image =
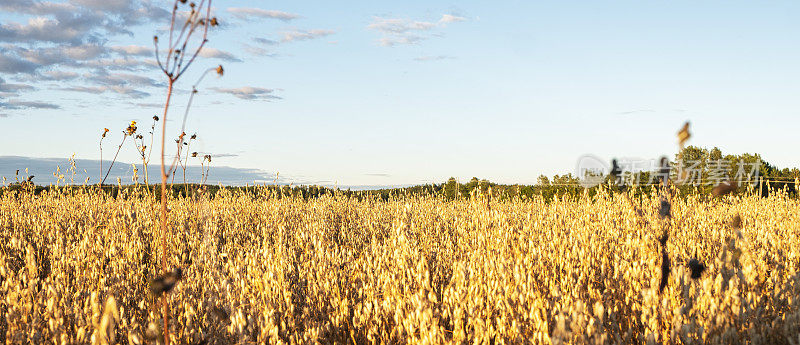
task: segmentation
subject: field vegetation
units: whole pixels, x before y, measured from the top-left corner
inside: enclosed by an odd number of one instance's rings
[[[654,188],[613,192],[600,188],[596,193],[574,196],[493,198],[476,190],[472,197],[446,198],[443,194],[358,197],[336,192],[313,198],[279,196],[274,189],[226,190],[186,197],[168,195],[166,246],[161,247],[160,198],[133,187],[113,194],[88,187],[6,191],[0,198],[0,339],[3,343],[110,344],[163,343],[161,296],[165,296],[171,307],[168,335],[172,343],[203,344],[252,343],[631,343],[719,343],[800,344],[800,201],[780,191],[762,197],[749,193],[714,198],[707,195],[662,195]],[[162,253],[172,274],[162,273]],[[663,200],[671,204],[665,216]]]

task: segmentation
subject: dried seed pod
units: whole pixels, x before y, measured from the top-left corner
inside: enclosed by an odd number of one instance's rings
[[[741,229],[742,225],[742,221],[740,215],[738,214],[732,218],[729,222],[730,227],[736,230]]]
[[[166,274],[166,275],[157,277],[150,282],[150,289],[154,296],[159,296],[162,294],[170,291],[178,282],[182,277],[182,271],[180,268],[176,268],[175,270]]]
[[[211,311],[218,319],[223,320],[227,320],[229,316],[227,312],[223,309],[217,306],[214,306]]]
[[[663,292],[667,285],[670,272],[671,272],[670,261],[666,251],[662,251],[661,275],[661,278],[659,286],[659,293]]]
[[[701,263],[695,258],[694,258],[689,261],[688,266],[690,268],[691,272],[691,277],[692,279],[696,279],[700,278],[703,272],[705,271],[706,267],[705,265]]]
[[[665,230],[662,235],[659,239],[659,242],[663,247],[664,245],[665,247],[669,237],[669,232],[666,230]]]
[[[715,196],[723,196],[737,189],[738,186],[736,182],[732,181],[727,181],[729,182],[723,182],[719,184],[713,188],[712,193]]]
[[[689,129],[690,123],[687,121],[680,130],[677,135],[678,137],[680,147],[683,148],[686,141],[691,137],[691,132],[690,134]]]
[[[671,218],[671,205],[669,201],[665,199],[662,199],[660,203],[659,214],[660,218],[664,219],[667,218]]]

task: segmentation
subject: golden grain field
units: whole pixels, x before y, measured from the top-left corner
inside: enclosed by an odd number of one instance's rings
[[[752,196],[711,199],[702,195],[671,199],[671,218],[659,218],[659,198],[655,193],[641,199],[602,192],[592,197],[544,202],[541,198],[508,200],[478,198],[449,201],[435,197],[400,197],[387,201],[328,195],[317,199],[271,198],[266,190],[256,196],[225,190],[215,196],[169,200],[168,263],[183,270],[182,280],[168,293],[172,344],[281,343],[412,343],[419,344],[546,343],[707,343],[800,344],[800,201],[775,193],[768,198]],[[73,190],[39,194],[7,193],[0,198],[0,275],[2,279],[0,310],[0,339],[9,344],[32,343],[81,344],[96,343],[155,344],[162,333],[159,300],[151,293],[151,280],[160,275],[161,250],[157,199],[133,195],[114,198],[92,191]],[[666,228],[670,235],[664,250],[671,264],[667,287],[659,294],[663,253],[659,239]],[[707,267],[700,278],[692,279],[686,265],[694,257]],[[739,214],[741,228],[729,221]]]

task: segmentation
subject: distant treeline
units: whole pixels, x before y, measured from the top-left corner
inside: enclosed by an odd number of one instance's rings
[[[602,189],[614,192],[631,192],[638,195],[651,193],[658,185],[653,183],[656,179],[647,171],[632,173],[622,172],[617,179],[607,175],[601,184],[588,188],[581,186],[579,179],[571,174],[557,175],[551,177],[539,176],[537,185],[501,184],[474,177],[466,183],[462,183],[451,177],[447,182],[399,188],[357,191],[336,189],[320,186],[292,186],[268,184],[244,187],[223,187],[211,185],[177,184],[168,186],[168,191],[175,197],[194,197],[202,194],[213,195],[221,192],[240,193],[254,197],[276,198],[291,197],[308,199],[331,195],[359,198],[378,198],[384,200],[406,196],[420,195],[441,197],[450,200],[460,198],[490,197],[503,199],[543,197],[547,202],[557,196],[575,198],[585,195],[592,196]],[[692,168],[700,184],[671,185],[679,195],[697,194],[710,195],[715,185],[708,180],[726,181],[741,178],[742,163],[751,164],[758,162],[757,179],[751,178],[750,185],[740,184],[733,194],[753,193],[765,197],[777,191],[784,191],[791,197],[798,197],[797,181],[800,177],[800,169],[780,169],[765,161],[757,154],[725,155],[716,147],[711,150],[690,146],[673,160]],[[24,179],[20,182],[0,188],[0,196],[6,193],[27,192],[37,194],[53,189],[61,191],[80,190],[90,190],[101,191],[113,197],[151,196],[160,198],[160,185],[131,185],[123,186],[113,185],[57,186],[38,186]]]
[[[652,193],[658,186],[653,185],[635,186],[619,186],[606,183],[589,188],[576,185],[505,185],[475,178],[466,183],[459,183],[452,177],[448,182],[400,188],[356,191],[314,186],[261,185],[244,187],[204,186],[194,184],[185,186],[181,185],[168,186],[168,190],[173,197],[194,197],[202,195],[213,196],[221,192],[247,195],[254,198],[283,198],[288,197],[310,199],[326,196],[341,196],[359,199],[376,198],[384,201],[409,196],[432,196],[452,200],[462,198],[496,198],[500,200],[507,200],[517,198],[526,199],[541,197],[548,202],[556,198],[579,198],[585,195],[592,196],[598,193],[601,189],[614,193],[629,192],[639,196]],[[0,189],[0,196],[9,193],[28,193],[39,194],[49,191],[68,192],[81,191],[94,191],[108,194],[111,198],[148,197],[160,198],[161,193],[160,186],[129,185],[127,186],[105,185],[101,187],[96,185],[80,186],[42,186],[14,184]],[[766,197],[777,191],[784,191],[791,197],[799,197],[795,182],[771,181],[765,182],[750,188],[741,186],[731,194],[738,195],[749,193]],[[711,195],[712,186],[672,185],[678,196],[694,194]]]

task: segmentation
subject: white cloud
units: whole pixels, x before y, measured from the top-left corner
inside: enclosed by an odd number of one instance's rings
[[[119,12],[124,11],[130,9],[131,4],[129,0],[70,0],[70,2],[86,7],[93,9],[105,11]]]
[[[465,21],[467,18],[446,14],[436,22],[420,21],[398,18],[394,18],[374,17],[372,22],[366,28],[382,33],[384,35],[378,41],[379,45],[391,47],[398,45],[409,45],[416,44],[430,37],[429,32],[435,29],[444,28],[450,23]]]
[[[439,23],[444,23],[442,24],[449,23],[462,22],[467,20],[466,18],[452,15],[448,14],[444,14],[440,20],[439,19]]]
[[[390,47],[398,45],[409,45],[416,44],[424,39],[423,37],[414,35],[405,35],[401,36],[394,36],[384,37],[379,40],[380,45]]]
[[[276,57],[278,54],[274,52],[264,48],[251,45],[245,43],[244,45],[243,43],[243,49],[250,54],[255,56],[270,57]]]
[[[143,98],[149,96],[150,94],[146,92],[141,91],[129,86],[119,85],[109,85],[105,86],[76,86],[64,88],[60,90],[68,91],[88,93],[95,94],[102,94],[108,92],[115,93],[128,96],[132,98]]]
[[[0,10],[14,18],[0,23],[0,42],[11,43],[0,48],[0,73],[25,74],[29,76],[15,75],[15,79],[58,81],[69,87],[70,83],[92,81],[85,78],[78,78],[78,74],[70,69],[90,68],[97,75],[105,75],[107,71],[120,69],[141,70],[155,64],[140,60],[109,58],[114,54],[125,56],[145,56],[148,49],[136,46],[118,47],[109,47],[105,44],[118,35],[132,35],[132,30],[139,25],[168,18],[169,12],[159,6],[168,6],[160,0],[0,0]],[[119,89],[109,91],[137,96],[147,93]]]
[[[220,93],[229,94],[241,99],[250,100],[271,100],[280,99],[282,98],[273,94],[275,90],[271,89],[257,87],[253,87],[245,86],[247,87],[233,88],[210,88],[214,91]]]
[[[37,77],[47,80],[58,81],[74,80],[78,78],[79,74],[75,72],[69,71],[51,70],[53,71],[46,71],[42,73],[43,74]]]
[[[233,54],[213,48],[204,47],[200,52],[199,56],[207,58],[215,58],[231,62],[241,62],[243,61],[233,55]]]
[[[58,105],[53,104],[44,102],[30,101],[23,101],[15,99],[4,102],[0,102],[0,109],[10,109],[14,110],[19,109],[61,109]]]
[[[227,11],[232,14],[236,17],[242,19],[249,19],[254,17],[261,18],[265,18],[276,19],[284,21],[288,21],[300,18],[300,16],[298,15],[286,12],[273,10],[267,10],[256,8],[228,8]]]
[[[115,58],[111,59],[102,59],[90,60],[78,63],[74,66],[79,67],[94,68],[102,70],[122,70],[133,71],[152,70],[156,70],[157,64],[154,59],[142,59],[120,58]]]
[[[86,60],[93,59],[106,54],[106,48],[102,46],[91,44],[92,45],[87,45],[71,46],[55,48],[58,54],[62,54],[67,57],[76,60]]]
[[[399,35],[411,31],[423,31],[432,29],[436,27],[437,23],[428,22],[412,21],[404,19],[386,18],[376,17],[371,24],[368,25],[367,28],[389,34]]]
[[[119,54],[127,56],[141,56],[145,57],[149,56],[153,56],[154,50],[152,47],[141,46],[135,45],[130,45],[126,46],[113,46],[109,48],[113,51]]]
[[[314,39],[331,35],[335,33],[335,30],[316,29],[312,30],[297,30],[282,32],[282,37],[281,42],[289,42]]]
[[[267,45],[275,45],[279,44],[279,42],[274,40],[263,38],[262,38],[257,37],[253,39],[255,42]]]
[[[416,61],[422,62],[429,61],[438,61],[442,60],[455,59],[455,57],[444,55],[439,55],[435,56],[423,56],[415,58],[413,59]]]
[[[0,92],[11,94],[16,94],[20,91],[28,90],[32,90],[34,89],[31,85],[21,84],[8,83],[2,78],[0,78]]]
[[[55,43],[78,42],[87,33],[85,28],[68,26],[58,20],[40,16],[28,19],[27,24],[11,23],[0,25],[0,41],[11,42],[51,42]]]
[[[120,86],[125,85],[151,87],[161,87],[165,85],[164,83],[148,77],[136,74],[122,73],[111,73],[113,74],[97,75],[91,75],[85,79],[89,81],[98,84],[108,86]]]
[[[29,74],[33,74],[39,66],[36,64],[26,60],[18,58],[13,56],[7,55],[6,51],[0,50],[0,72],[4,73],[15,74],[20,73]]]

